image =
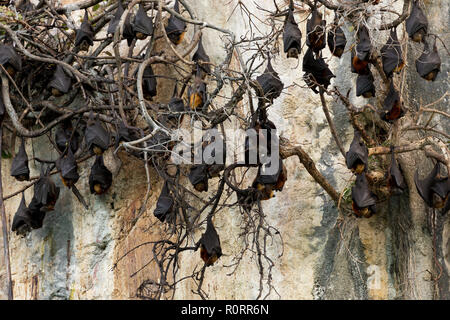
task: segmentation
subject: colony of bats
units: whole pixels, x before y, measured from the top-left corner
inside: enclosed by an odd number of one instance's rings
[[[122,143],[136,140],[143,136],[143,130],[118,121],[114,124],[115,132],[111,132],[92,111],[87,121],[82,120],[84,131],[80,131],[79,119],[66,119],[58,125],[53,139],[60,158],[52,165],[43,165],[40,177],[34,187],[34,195],[28,207],[23,196],[12,224],[12,230],[23,236],[33,229],[41,228],[47,212],[54,210],[60,191],[51,177],[51,172],[56,166],[64,187],[71,188],[81,202],[87,206],[76,187],[80,177],[78,171],[79,150],[84,145],[95,160],[89,175],[89,185],[91,194],[100,195],[107,193],[113,182],[112,174],[104,164],[103,154],[113,145],[117,148]],[[293,0],[287,11],[282,33],[284,49],[287,58],[298,59],[302,53],[302,40],[306,43],[302,64],[304,82],[316,93],[328,88],[334,76],[321,52],[327,45],[332,55],[340,60],[345,52],[351,51],[351,71],[356,74],[356,95],[371,99],[377,94],[371,69],[375,57],[370,32],[363,24],[355,26],[357,40],[354,45],[348,45],[342,26],[340,13],[336,12],[333,22],[328,26],[316,4],[312,6],[306,28],[305,41],[295,19]],[[212,73],[211,61],[201,37],[192,59],[192,81],[188,87],[186,100],[180,96],[176,85],[168,106],[168,114],[162,121],[171,122],[174,127],[181,122],[185,113],[189,111],[202,111],[208,99],[207,78]],[[368,169],[368,150],[359,131],[355,130],[354,138],[345,157],[347,167],[356,175],[356,182],[352,190],[352,206],[357,217],[369,217],[376,213],[377,196],[371,191],[367,177]],[[396,29],[391,28],[387,42],[380,50],[383,71],[390,84],[379,116],[386,122],[393,123],[405,114],[401,97],[394,85],[393,76],[405,67]],[[430,44],[427,19],[417,1],[413,1],[411,15],[405,20],[407,34],[411,40],[424,43],[423,53],[416,61],[416,69],[421,78],[433,82],[439,74],[441,62],[437,51],[436,42]],[[279,170],[274,174],[264,174],[265,167],[257,155],[257,173],[250,187],[237,194],[239,204],[248,209],[257,201],[269,199],[282,190],[287,179],[287,170],[280,157]],[[421,180],[416,172],[415,181],[418,192],[428,206],[448,212],[450,203],[447,199],[450,191],[450,182],[448,176],[442,176],[438,161],[432,172]],[[246,140],[245,164],[250,165],[250,151],[262,152],[270,156],[270,142],[278,142],[275,125],[268,118],[265,108],[256,110],[249,127],[255,129],[258,138],[255,145]],[[151,37],[157,27],[143,4],[139,4],[135,14],[129,13],[124,20],[122,38],[127,40],[128,47],[137,39],[143,40]],[[255,79],[260,88],[259,99],[269,106],[281,95],[284,85],[272,65],[270,55],[264,71]],[[207,192],[210,178],[221,176],[226,166],[222,164],[213,164],[206,162],[190,167],[188,178],[196,193]],[[198,242],[201,257],[207,266],[212,265],[222,254],[219,236],[212,222],[212,217],[208,215],[206,231]],[[7,36],[0,46],[0,63],[12,79],[19,77],[26,61]],[[173,181],[167,179],[164,183],[153,214],[162,222],[172,222],[180,204],[174,200],[171,188]],[[72,74],[61,65],[56,65],[46,87],[52,95],[58,97],[69,93],[75,80]],[[95,37],[94,28],[86,10],[80,26],[76,31],[73,44],[80,51],[86,51],[94,45]],[[19,181],[30,180],[30,173],[24,138],[12,163],[11,175]],[[175,47],[186,40],[187,23],[171,14],[164,29],[170,41]],[[391,158],[386,180],[392,192],[401,192],[407,188],[401,170],[395,158],[395,147],[392,147]],[[157,76],[150,64],[143,71],[142,88],[144,98],[150,101],[157,95]],[[123,4],[120,0],[107,28],[107,33],[111,38],[119,26],[124,10]],[[147,146],[166,144],[171,140],[163,132],[159,132],[147,142]],[[24,0],[15,8],[24,14],[31,13],[36,9],[29,1]],[[6,115],[3,99],[0,99],[0,116]],[[260,150],[262,137],[268,140],[265,150]],[[174,11],[180,13],[180,4],[175,0]],[[203,149],[212,142],[205,139]],[[137,156],[143,158],[142,153],[131,151]],[[377,5],[380,1],[370,1],[372,5]],[[155,147],[155,154],[161,152]],[[225,151],[219,157],[225,158]]]

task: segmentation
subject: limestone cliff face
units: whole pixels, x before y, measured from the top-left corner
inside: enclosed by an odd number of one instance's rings
[[[340,216],[333,202],[293,156],[284,161],[289,175],[284,190],[263,205],[268,221],[280,231],[284,245],[276,238],[269,246],[269,254],[275,263],[272,281],[279,295],[272,293],[270,299],[425,299],[436,298],[449,299],[450,241],[450,224],[448,216],[439,218],[439,227],[434,240],[427,221],[428,211],[417,197],[412,176],[418,166],[429,169],[430,165],[420,154],[401,157],[409,188],[408,194],[394,197],[380,204],[378,214],[368,220]],[[93,158],[81,166],[78,187],[89,203],[90,209],[85,210],[55,176],[55,181],[62,191],[55,210],[46,216],[43,228],[32,232],[24,239],[10,233],[10,249],[14,297],[20,299],[135,299],[136,290],[145,279],[158,279],[158,270],[151,265],[142,269],[152,258],[151,247],[143,246],[130,253],[113,269],[114,263],[125,253],[142,243],[158,239],[167,226],[158,222],[152,215],[162,184],[155,172],[151,171],[151,195],[145,212],[137,219],[147,187],[143,164],[122,152],[118,153],[119,161],[108,150],[105,162],[115,173],[113,186],[106,195],[95,197],[89,194],[88,177]],[[316,163],[318,168],[338,191],[342,191],[354,181],[330,133],[318,96],[310,90],[291,85],[303,85],[301,63],[280,55],[272,63],[287,88],[270,109],[270,119],[274,121],[280,133],[305,149]],[[206,272],[204,288],[211,299],[255,299],[258,293],[259,275],[254,261],[247,256],[236,271],[228,277],[233,259],[243,245],[238,235],[243,218],[237,210],[222,210],[214,222],[221,238],[224,256]],[[414,61],[422,47],[408,43],[407,86],[404,95],[409,107],[413,110],[442,96],[448,89],[449,60],[445,50],[441,50],[442,70],[436,82],[426,83],[416,75]],[[232,13],[236,3],[207,0],[189,1],[199,18],[233,31],[238,36],[248,31],[248,25],[239,13]],[[447,36],[449,23],[449,2],[445,0],[425,1],[431,32]],[[355,86],[355,75],[350,73],[350,54],[346,53],[340,60],[333,58],[328,61],[336,77],[333,81],[344,93]],[[346,109],[341,103],[328,98],[328,102],[340,136],[347,150],[353,136]],[[213,62],[223,61],[224,51],[217,32],[205,28],[203,43]],[[28,154],[38,157],[57,159],[45,138],[40,138],[27,145]],[[11,161],[2,159],[4,194],[8,195],[25,186],[9,176]],[[181,254],[179,277],[202,265],[198,253]],[[175,299],[198,298],[192,294],[193,281],[178,284]],[[9,226],[20,201],[20,195],[5,202]],[[0,251],[0,297],[4,297],[4,276],[3,251]],[[250,12],[265,18],[252,0],[245,3]],[[172,86],[168,89],[160,83],[161,100],[165,101],[164,92],[170,97]],[[448,97],[434,107],[448,111]],[[351,90],[350,97],[355,104],[363,103]],[[353,42],[353,33],[344,29],[349,43]],[[32,199],[32,189],[25,192],[27,203]],[[32,175],[38,175],[38,169],[30,162]],[[202,229],[193,234],[193,242],[199,239]],[[306,26],[304,22],[299,25],[304,36]],[[273,7],[273,1],[263,1],[269,7]],[[437,276],[442,269],[441,276],[436,280],[429,275]],[[442,268],[436,268],[435,257]],[[326,48],[323,55],[331,57]],[[185,39],[193,35],[190,29]],[[412,133],[411,139],[417,138],[417,133]],[[254,20],[260,29],[265,27]],[[437,249],[433,253],[433,240]]]

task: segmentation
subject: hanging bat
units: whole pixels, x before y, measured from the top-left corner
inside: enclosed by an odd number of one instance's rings
[[[177,89],[177,84],[175,84],[175,86],[173,94],[171,99],[168,104],[168,108],[169,112],[180,113],[180,112],[184,112],[186,111],[186,107],[183,100],[180,98],[178,98]],[[182,122],[183,116],[183,114],[169,114],[168,116],[168,120],[173,121],[173,120],[177,121]]]
[[[76,161],[71,149],[68,149],[67,153],[59,158],[56,162],[56,167],[60,172],[61,179],[63,183],[66,187],[71,188],[79,179],[78,169]]]
[[[199,192],[207,192],[208,190],[208,166],[205,164],[201,164],[199,165],[195,165],[191,167],[188,177],[195,190]]]
[[[171,14],[168,20],[168,25],[165,27],[166,33],[171,42],[175,45],[177,45],[181,43],[185,35],[186,29],[186,23],[182,20]],[[174,9],[175,12],[180,13],[178,0],[175,0]]]
[[[122,35],[127,41],[128,46],[130,46],[135,38],[135,34],[133,30],[133,27],[130,20],[130,14],[127,14],[127,15],[124,22],[123,29],[123,33]]]
[[[20,56],[19,56],[11,45],[0,44],[0,63],[12,78],[14,75],[22,69],[22,60]]]
[[[352,49],[352,57],[351,55],[352,63],[352,72],[360,74],[364,74],[367,73],[369,59],[370,57],[371,45],[369,33],[366,27],[363,24],[358,31],[358,41],[355,52]]]
[[[271,103],[273,103],[273,100],[279,97],[283,89],[284,85],[280,79],[277,72],[273,68],[269,57],[267,66],[263,74],[257,77],[256,80],[259,84],[263,90],[264,98],[268,100]]]
[[[22,199],[20,203],[19,207],[14,216],[11,228],[12,232],[16,232],[17,235],[24,236],[29,232],[31,231],[32,220],[31,213],[27,206],[26,206],[24,194],[22,192]]]
[[[43,209],[43,205],[33,196],[28,208],[30,213],[31,219],[30,224],[31,222],[31,227],[34,229],[38,229],[42,227],[43,225],[43,221],[45,217],[46,213],[45,209]]]
[[[307,32],[306,45],[310,48],[316,53],[325,48],[326,44],[326,38],[325,40],[326,35],[325,31],[326,21],[322,19],[322,15],[317,9],[315,5],[312,10],[312,14],[311,18],[307,22]]]
[[[201,259],[205,262],[206,266],[211,266],[221,257],[222,253],[219,236],[213,225],[212,221],[211,216],[208,216],[207,221],[207,225],[205,233],[202,236],[200,240],[200,253]]]
[[[51,211],[53,210],[59,196],[60,188],[56,186],[50,177],[50,166],[46,171],[42,170],[41,175],[38,181],[34,187],[34,194],[33,198],[37,204],[41,205],[40,211]]]
[[[202,43],[202,35],[199,41],[197,50],[194,54],[192,58],[192,62],[196,62],[196,66],[194,70],[196,74],[196,75],[203,79],[204,79],[207,74],[211,74],[211,69],[209,63],[210,63],[210,59],[208,55],[206,53]]]
[[[76,30],[75,47],[79,47],[80,51],[88,51],[90,46],[94,45],[93,44],[94,35],[94,31],[92,26],[88,18],[88,14],[86,9],[85,12],[84,19],[79,29]]]
[[[124,13],[124,9],[122,4],[122,0],[119,0],[118,2],[118,6],[113,18],[111,20],[107,30],[107,34],[114,34],[120,22],[122,14]]]
[[[18,152],[14,158],[12,163],[11,170],[11,176],[15,177],[17,181],[28,181],[29,179],[30,172],[28,164],[28,157],[25,148],[25,142],[23,138],[22,137],[22,142]]]
[[[322,85],[326,88],[329,86],[331,79],[336,76],[330,70],[322,57],[314,58],[314,53],[309,47],[303,59],[303,70],[305,73],[303,77],[306,83],[316,94],[319,93],[316,89],[318,85]]]
[[[403,68],[405,64],[402,58],[402,53],[401,46],[398,40],[397,36],[396,29],[392,29],[389,37],[385,45],[381,49],[381,53],[383,69],[384,72],[388,78],[392,76],[393,72],[399,73]]]
[[[48,86],[51,88],[52,95],[58,97],[68,92],[71,86],[71,78],[65,73],[64,69],[61,65],[57,65],[56,70]]]
[[[346,154],[345,159],[346,157],[346,164],[348,169],[351,169],[352,173],[360,174],[367,171],[368,163],[368,150],[362,139],[359,131],[355,130],[354,133],[354,137],[349,150]]]
[[[91,153],[98,155],[102,155],[104,151],[108,149],[110,142],[110,136],[108,132],[101,124],[98,119],[94,120],[93,114],[91,111],[85,132],[85,140],[88,147]]]
[[[112,183],[112,173],[108,170],[104,164],[103,156],[99,155],[101,156],[96,156],[96,159],[91,169],[91,172],[89,178],[89,182],[90,190],[91,194],[101,195],[107,192],[110,187]]]
[[[421,180],[419,179],[418,170],[416,171],[414,179],[417,190],[419,194],[426,204],[430,207],[439,209],[445,206],[448,211],[448,202],[446,206],[446,203],[448,198],[449,188],[449,184],[448,177],[443,178],[440,174],[440,162],[436,162],[435,166],[428,176]]]
[[[356,82],[356,96],[361,96],[361,95],[365,98],[370,98],[375,97],[375,92],[374,79],[372,74],[369,69],[369,74],[358,75]]]
[[[428,23],[427,19],[425,15],[419,5],[418,0],[413,1],[411,13],[405,22],[406,26],[406,30],[410,38],[415,42],[421,42],[425,40],[425,36],[427,35]]]
[[[415,63],[416,65],[416,69],[420,76],[428,81],[435,81],[438,74],[440,72],[441,60],[437,50],[436,42],[434,43],[433,50],[430,50],[428,42],[424,40],[424,50],[421,56],[417,59]]]
[[[153,23],[152,18],[148,17],[143,5],[140,2],[139,7],[139,8],[136,14],[133,25],[133,30],[137,39],[142,40],[146,38],[152,34],[153,32]]]
[[[173,198],[170,193],[168,186],[168,182],[166,181],[165,181],[159,197],[157,201],[156,207],[153,213],[155,217],[159,219],[163,223],[169,215],[173,214],[174,205],[174,201]]]
[[[357,217],[363,217],[368,218],[376,213],[376,197],[369,188],[365,174],[365,173],[357,174],[356,183],[352,190],[352,208],[354,212]]]
[[[150,64],[144,69],[142,81],[142,86],[144,97],[144,98],[148,100],[152,100],[152,96],[153,97],[157,95],[157,81],[152,68]]]
[[[345,35],[343,31],[338,25],[338,19],[335,15],[335,19],[332,27],[328,33],[327,41],[329,49],[332,54],[333,55],[339,58],[341,57],[344,52],[347,41]]]
[[[301,39],[302,35],[297,23],[296,22],[294,16],[294,9],[292,0],[291,0],[288,14],[285,21],[283,34],[283,38],[284,52],[287,53],[287,58],[293,58],[298,59],[298,55],[300,54],[301,50]]]
[[[262,166],[259,166],[257,175],[251,186],[261,192],[261,200],[267,200],[274,197],[274,191],[280,191],[282,190],[287,179],[287,172],[285,167],[280,157],[279,162],[278,171],[273,174],[265,174],[263,170],[262,171]]]
[[[16,7],[17,11],[21,12],[22,13],[26,13],[35,9],[35,6],[28,0],[22,0]]]
[[[197,74],[194,79],[194,83],[193,84],[188,90],[189,104],[191,110],[195,110],[198,108],[203,108],[203,106],[207,99],[207,91],[206,84],[201,78],[199,74],[200,73],[200,69],[198,69]]]
[[[271,154],[271,148],[272,140],[278,139],[276,132],[276,127],[272,121],[271,121],[264,116],[257,120],[254,125],[252,129],[256,131],[256,141],[254,141],[247,136],[246,135],[245,142],[245,164],[252,164],[261,163],[260,154],[266,154],[269,158]],[[262,151],[262,144],[260,147],[260,142],[263,138],[266,142],[266,149]],[[256,155],[256,159],[253,159],[250,163],[250,157],[251,153]],[[266,129],[265,133],[261,130]],[[271,139],[273,135],[275,139]],[[253,160],[257,161],[253,163]],[[260,112],[258,108],[258,112]]]
[[[402,107],[402,102],[401,104],[399,93],[395,89],[393,84],[393,80],[391,79],[389,91],[384,101],[383,106],[383,110],[381,113],[381,118],[385,121],[389,122],[393,122],[394,120],[398,119],[404,115],[404,111]]]
[[[55,142],[57,147],[60,152],[64,152],[69,144],[69,141],[73,133],[73,136],[70,142],[70,146],[71,152],[75,154],[78,149],[79,145],[79,141],[80,135],[76,130],[74,134],[71,120],[67,120],[62,122],[55,132]]]
[[[400,192],[406,189],[406,184],[404,180],[403,176],[395,158],[394,153],[394,149],[395,148],[391,147],[391,160],[388,172],[388,184],[391,189],[395,192],[395,191],[399,190]]]

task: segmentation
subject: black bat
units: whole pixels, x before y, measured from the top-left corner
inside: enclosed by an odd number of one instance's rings
[[[208,55],[206,53],[202,43],[202,37],[201,37],[198,44],[198,47],[192,58],[192,61],[196,62],[196,69],[194,69],[197,75],[204,79],[206,75],[211,73],[211,69],[209,63],[210,63],[210,59]]]
[[[127,15],[124,22],[123,31],[123,39],[124,37],[127,41],[128,46],[130,46],[132,43],[133,39],[135,39],[135,34],[133,30],[133,25],[132,27],[131,21],[130,14],[127,14]]]
[[[15,231],[17,235],[25,236],[27,233],[31,231],[32,222],[32,218],[31,213],[27,206],[26,206],[24,194],[22,192],[22,199],[20,203],[19,207],[14,216],[11,229],[13,233]]]
[[[61,179],[63,183],[66,187],[71,188],[79,179],[78,168],[76,160],[70,148],[69,148],[66,154],[61,156],[56,162],[56,166],[60,173]]]
[[[156,207],[153,213],[156,218],[157,218],[162,222],[164,222],[169,215],[173,214],[174,206],[174,201],[172,196],[170,193],[168,186],[168,182],[166,181],[165,181],[159,197],[157,201]]]
[[[260,191],[262,196],[260,200],[267,200],[274,197],[274,191],[280,191],[282,190],[287,179],[287,172],[281,158],[279,158],[279,162],[278,169],[274,174],[269,174],[263,169],[263,165],[258,167],[258,172],[252,184],[252,187]]]
[[[186,23],[182,20],[173,15],[170,15],[167,26],[165,28],[168,37],[173,44],[178,45],[183,39],[185,34],[186,26],[187,28]],[[175,0],[174,9],[175,12],[180,13],[178,0]]]
[[[316,89],[318,84],[324,86],[326,89],[330,84],[331,78],[335,77],[322,57],[315,58],[312,50],[309,47],[303,59],[303,71],[305,72],[303,77],[308,87],[312,89],[315,93],[319,93]]]
[[[349,150],[346,154],[345,159],[346,157],[346,164],[348,169],[357,174],[360,174],[367,171],[368,163],[368,150],[362,139],[359,131],[354,130],[354,137]]]
[[[70,120],[66,120],[59,125],[55,133],[55,142],[57,147],[60,152],[65,152],[70,139],[72,135],[72,140],[70,142],[70,147],[71,151],[75,154],[78,149],[79,145],[79,140],[80,136],[78,132],[76,131],[73,133],[73,129],[72,124]]]
[[[430,50],[428,42],[424,40],[424,49],[422,54],[415,62],[417,71],[421,77],[429,81],[435,81],[438,74],[440,72],[441,60],[437,50],[436,42],[435,42],[432,50]]]
[[[368,218],[372,216],[376,211],[376,197],[369,188],[365,174],[366,173],[362,173],[357,175],[356,182],[354,187],[352,187],[352,208],[355,213],[358,217],[364,217]]]
[[[294,16],[294,10],[292,0],[289,7],[289,11],[285,21],[283,35],[283,39],[284,51],[287,55],[288,58],[293,58],[297,59],[301,51],[301,39],[302,35],[297,23],[296,22]]]
[[[368,29],[363,25],[362,24],[359,28],[358,33],[358,42],[356,48],[356,56],[359,60],[368,61],[370,57],[371,45],[369,33]]]
[[[411,39],[416,42],[422,42],[425,38],[426,33],[427,35],[428,26],[428,22],[426,17],[419,5],[418,0],[413,1],[411,13],[405,22],[406,26],[406,30],[410,38]]]
[[[22,60],[21,58],[14,49],[11,45],[0,44],[0,64],[3,66],[10,76],[14,76],[16,72],[20,71],[22,68]]]
[[[89,178],[89,182],[90,190],[91,194],[101,195],[107,192],[110,187],[112,183],[112,174],[106,167],[103,160],[103,156],[96,156],[96,159],[91,169],[91,172]]]
[[[178,113],[187,111],[186,107],[184,103],[183,99],[179,98],[177,92],[177,85],[175,84],[174,92],[172,97],[168,104],[168,110],[171,112]],[[169,119],[167,120],[175,120],[181,122],[183,118],[183,114],[169,114],[167,118]]]
[[[144,96],[147,100],[151,100],[152,98],[153,97],[157,95],[157,80],[155,76],[152,68],[149,64],[144,70],[143,74],[142,83],[142,87]]]
[[[449,188],[449,184],[448,177],[444,177],[444,178],[440,176],[440,162],[436,162],[435,166],[428,176],[421,180],[419,178],[418,170],[416,171],[414,179],[417,190],[419,194],[424,201],[429,207],[434,208],[440,208],[444,207],[444,213],[449,210],[448,198]]]
[[[221,257],[222,253],[219,236],[212,222],[211,216],[208,216],[207,221],[207,225],[205,233],[202,236],[200,240],[200,253],[201,259],[205,262],[206,266],[211,266]]]
[[[188,177],[191,183],[197,191],[202,192],[207,192],[208,190],[208,165],[204,164],[199,164],[201,165],[195,165],[191,167]]]
[[[321,50],[326,47],[326,33],[325,31],[326,21],[322,19],[322,15],[317,9],[315,5],[312,10],[312,14],[311,19],[308,20],[306,28],[307,30],[306,45],[310,48],[317,53]]]
[[[139,7],[134,20],[134,23],[132,24],[134,33],[135,33],[136,38],[142,40],[149,36],[153,33],[153,23],[152,18],[148,17],[143,5],[140,2]]]
[[[62,94],[66,94],[69,90],[72,84],[71,77],[67,75],[64,69],[61,65],[57,65],[56,70],[48,86],[53,89],[52,90],[52,94],[55,96],[61,96]]]
[[[391,122],[403,116],[404,115],[404,111],[402,107],[402,103],[401,102],[399,93],[395,89],[393,84],[393,80],[391,78],[390,84],[390,88],[386,97],[383,104],[383,110],[381,113],[381,117],[384,121]]]
[[[107,34],[114,34],[120,22],[122,14],[124,13],[124,9],[121,0],[118,1],[118,6],[113,18],[111,20],[107,30]]]
[[[93,114],[91,111],[85,132],[85,140],[88,147],[91,152],[97,155],[101,155],[104,151],[108,149],[110,142],[110,136],[108,132],[101,124],[98,119],[94,120]]]
[[[397,36],[396,29],[392,29],[389,37],[385,45],[381,49],[381,53],[383,69],[384,72],[388,78],[391,77],[394,72],[399,73],[403,68],[405,64],[402,58],[402,53],[401,46],[398,40]]]
[[[332,27],[328,33],[327,37],[327,41],[329,49],[332,54],[333,55],[339,58],[341,57],[345,49],[346,44],[347,42],[346,37],[343,31],[338,25],[338,20],[336,15],[333,25],[332,26]]]
[[[29,178],[30,172],[28,164],[28,157],[25,148],[25,142],[23,138],[22,137],[22,142],[18,152],[14,158],[12,163],[11,170],[11,176],[15,177],[17,181],[23,181],[27,180],[28,182]]]
[[[283,89],[284,85],[280,79],[277,72],[273,68],[269,57],[267,66],[263,74],[257,77],[256,80],[259,84],[263,90],[264,98],[270,101],[270,103],[273,103],[273,100],[279,97]]]
[[[394,148],[391,148],[391,160],[388,172],[388,184],[394,191],[399,190],[403,191],[402,190],[406,189],[406,184],[404,180],[403,176],[395,158],[394,153]]]
[[[205,101],[206,103],[207,97],[207,91],[206,82],[202,80],[201,76],[199,75],[200,71],[200,69],[198,69],[197,74],[194,79],[194,83],[190,86],[188,90],[189,104],[191,110],[195,110],[198,108],[203,108]]]
[[[60,188],[55,185],[50,176],[50,167],[48,167],[46,171],[42,170],[41,175],[38,181],[34,187],[34,194],[33,199],[38,206],[40,205],[40,211],[51,211],[53,210],[59,196]]]
[[[46,212],[44,208],[43,210],[43,205],[33,196],[28,208],[30,213],[31,219],[31,227],[34,229],[38,229],[42,227],[44,218],[45,218]]]
[[[369,73],[367,74],[359,74],[356,81],[356,96],[361,96],[361,94],[364,98],[368,98],[375,97],[375,93],[374,78],[369,68]]]
[[[22,0],[16,7],[17,10],[22,13],[26,13],[25,14],[35,9],[35,6],[28,0]]]
[[[93,45],[94,33],[93,27],[92,26],[88,18],[88,14],[86,10],[85,13],[83,21],[79,29],[76,30],[75,47],[79,47],[81,51],[86,51],[90,48],[88,47]]]

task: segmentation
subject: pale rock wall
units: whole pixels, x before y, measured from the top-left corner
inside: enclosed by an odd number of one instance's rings
[[[283,191],[262,205],[268,221],[281,231],[284,248],[276,237],[268,252],[274,261],[273,284],[282,299],[361,299],[434,298],[433,285],[427,270],[433,270],[432,240],[427,224],[424,205],[419,199],[405,195],[394,197],[379,206],[379,213],[370,219],[342,218],[325,192],[312,179],[295,157],[285,160],[289,178]],[[109,193],[99,197],[89,195],[88,177],[93,158],[81,166],[78,187],[89,203],[91,209],[87,212],[55,176],[55,181],[62,191],[55,210],[46,216],[43,228],[32,232],[24,239],[10,233],[10,246],[14,297],[20,299],[135,299],[136,289],[145,279],[158,279],[158,270],[151,265],[133,275],[152,258],[151,246],[143,246],[130,253],[113,268],[118,258],[139,244],[158,239],[166,232],[167,226],[160,223],[152,215],[162,183],[152,169],[152,191],[146,211],[136,221],[146,190],[145,170],[142,163],[119,152],[122,166]],[[287,88],[270,109],[270,117],[282,135],[299,144],[309,153],[319,169],[337,190],[342,190],[352,182],[352,177],[331,135],[317,95],[310,90],[291,85],[295,83],[303,85],[301,64],[280,54],[272,63]],[[238,238],[242,217],[238,210],[222,210],[216,217],[215,225],[220,235],[224,256],[206,272],[204,288],[211,299],[255,299],[258,293],[259,276],[255,261],[247,256],[233,275],[227,276],[231,269],[226,267],[242,247],[242,239]],[[436,83],[425,83],[416,75],[413,56],[417,58],[419,47],[412,43],[407,68],[408,91],[408,99],[417,106],[417,96],[427,103],[437,99],[448,89],[448,57],[441,49],[442,70]],[[236,1],[224,3],[210,0],[189,1],[199,18],[234,31],[238,37],[249,29],[238,10],[231,16]],[[449,299],[449,220],[440,217],[441,229],[437,238],[440,261],[444,269],[439,284],[442,298]],[[443,34],[448,30],[448,0],[426,1],[426,9],[432,32]],[[350,58],[348,53],[341,59],[331,58],[328,63],[336,76],[334,83],[344,92],[355,85],[356,76],[350,73]],[[347,149],[353,136],[344,105],[327,98],[339,135]],[[203,43],[213,62],[221,62],[224,52],[217,32],[205,29]],[[187,275],[202,264],[197,252],[181,255],[179,276]],[[55,159],[56,153],[49,154],[46,138],[40,138],[27,145],[28,154]],[[11,161],[3,160],[2,165],[5,196],[19,189],[25,184],[14,181],[9,175]],[[198,298],[191,293],[195,283],[188,281],[177,286],[175,299]],[[400,159],[409,172],[406,176],[409,187],[413,186],[413,170],[425,161],[419,156],[420,164],[405,156]],[[19,196],[5,202],[9,220],[8,229],[20,200]],[[157,87],[163,102],[171,95],[173,86],[161,81]],[[248,10],[262,18],[264,14],[258,11],[254,1],[244,1]],[[106,166],[118,166],[110,150],[106,156]],[[0,250],[0,280],[4,283],[3,254]],[[356,104],[361,103],[352,90],[350,97]],[[448,99],[435,107],[448,109]],[[198,230],[192,237],[197,241],[203,230]],[[348,42],[352,42],[352,34],[345,28]],[[265,0],[263,4],[272,9],[273,1]],[[31,200],[32,189],[26,193],[27,204]],[[304,22],[299,25],[304,36],[306,32]],[[254,19],[261,31],[266,27]],[[155,72],[169,72],[157,66]],[[32,175],[39,174],[32,163]],[[297,21],[304,20],[305,16],[296,16]],[[415,188],[410,188],[410,193],[416,194]],[[273,292],[268,298],[277,299]],[[185,39],[192,37],[191,29]],[[331,56],[325,48],[324,56]],[[233,67],[239,68],[235,60]]]

